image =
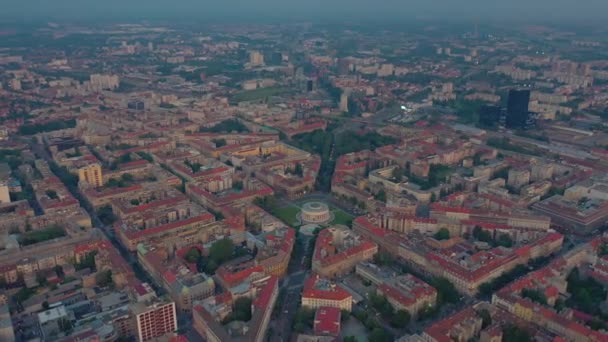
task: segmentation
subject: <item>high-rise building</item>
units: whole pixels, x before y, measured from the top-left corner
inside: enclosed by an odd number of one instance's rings
[[[481,108],[479,114],[479,123],[481,126],[490,127],[498,125],[500,120],[501,112],[501,108],[497,106],[487,105],[482,107]]]
[[[78,170],[79,180],[81,182],[85,182],[94,187],[99,187],[103,186],[103,181],[102,170],[101,165],[97,163],[93,163],[79,168]]]
[[[306,90],[309,92],[313,91],[314,83],[312,79],[308,79],[310,80],[307,80],[306,85]]]
[[[506,122],[507,128],[525,128],[530,125],[531,115],[529,111],[530,90],[524,89],[513,89],[509,91],[508,100]]]
[[[131,310],[134,314],[136,330],[138,341],[144,342],[157,338],[170,335],[177,330],[177,323],[175,303],[173,302],[157,302],[152,304],[148,304],[143,302],[132,304]]]
[[[258,51],[250,51],[250,56],[249,54],[250,59],[250,63],[249,61],[250,66],[254,67],[257,66],[263,66],[264,64],[264,55]]]
[[[272,52],[269,59],[270,60],[272,65],[281,65],[283,61],[283,56],[281,52]]]
[[[0,181],[0,203],[9,203],[11,202],[10,197],[9,186],[8,181],[4,180],[6,181]]]
[[[348,107],[348,94],[345,92],[344,91],[341,95],[340,99],[339,108],[342,112],[348,112],[349,108]]]

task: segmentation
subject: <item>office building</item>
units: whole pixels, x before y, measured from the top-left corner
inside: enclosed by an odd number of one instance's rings
[[[508,100],[506,122],[507,128],[517,129],[520,128],[525,128],[530,125],[531,115],[528,108],[530,97],[530,91],[526,89],[513,89],[509,91]]]
[[[339,106],[340,111],[344,112],[348,112],[349,108],[348,107],[348,94],[345,92],[344,91],[341,95],[340,99]]]
[[[481,126],[488,127],[496,126],[499,123],[502,111],[500,107],[496,106],[487,105],[482,107],[481,107],[479,115],[479,123]]]
[[[249,63],[251,67],[262,66],[264,65],[264,55],[258,51],[250,51],[249,58],[250,56],[250,61]]]
[[[306,86],[306,90],[309,92],[313,91],[314,84],[313,80],[309,79],[308,81],[307,79]]]
[[[11,202],[10,198],[9,187],[8,181],[0,181],[0,203],[9,203]]]

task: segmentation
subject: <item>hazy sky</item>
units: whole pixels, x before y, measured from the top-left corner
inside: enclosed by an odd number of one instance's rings
[[[158,16],[164,14],[207,17],[217,15],[231,15],[239,17],[272,17],[283,16],[298,17],[311,16],[330,17],[338,19],[342,17],[367,17],[381,21],[384,15],[398,17],[442,16],[455,19],[478,18],[533,18],[547,20],[569,18],[577,20],[591,18],[608,20],[608,0],[0,0],[0,16],[17,19],[45,15],[76,17],[85,17],[114,16],[118,17],[133,16],[144,17],[148,15]]]

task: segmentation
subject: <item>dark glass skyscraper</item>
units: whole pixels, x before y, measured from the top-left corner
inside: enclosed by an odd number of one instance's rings
[[[530,91],[526,89],[513,89],[509,91],[507,108],[506,123],[507,128],[516,129],[522,129],[528,126],[531,116],[528,108],[530,97]]]
[[[481,107],[479,114],[479,124],[483,127],[491,127],[498,126],[502,110],[501,107],[489,105]]]

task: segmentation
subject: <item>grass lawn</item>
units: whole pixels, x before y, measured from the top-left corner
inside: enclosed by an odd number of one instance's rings
[[[252,90],[245,91],[235,94],[232,98],[232,100],[238,102],[245,101],[249,101],[266,98],[267,97],[278,95],[287,91],[288,90],[284,88],[272,87],[263,88]]]
[[[301,211],[298,207],[292,206],[286,206],[288,207],[284,207],[276,209],[272,214],[284,222],[292,227],[299,225],[298,221],[296,218],[297,214]]]
[[[337,209],[333,209],[332,212],[334,215],[334,220],[330,223],[335,224],[339,224],[346,225],[348,226],[351,222],[352,224],[353,217],[345,212],[341,210]]]
[[[65,231],[61,228],[57,227],[53,227],[45,229],[34,231],[30,231],[22,234],[19,238],[19,243],[23,246],[25,246],[37,243],[46,241],[60,237],[62,237],[66,235]]]

